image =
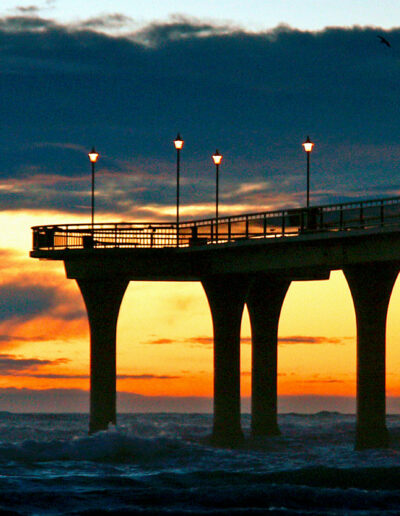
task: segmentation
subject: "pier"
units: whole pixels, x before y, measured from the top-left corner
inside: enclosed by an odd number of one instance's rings
[[[240,327],[244,305],[248,306],[252,335],[252,436],[278,435],[279,431],[277,420],[277,339],[279,316],[290,282],[328,279],[332,270],[343,270],[353,298],[357,328],[357,400],[356,449],[387,447],[389,438],[386,426],[385,374],[386,319],[390,296],[400,268],[400,197],[303,208],[246,214],[237,216],[173,223],[169,222],[47,225],[34,227],[32,258],[64,261],[67,278],[76,280],[86,305],[90,328],[91,385],[90,398],[90,433],[106,429],[110,423],[116,423],[116,329],[119,309],[129,281],[201,281],[209,303],[214,333],[214,418],[211,442],[223,446],[237,446],[244,440],[240,420]]]

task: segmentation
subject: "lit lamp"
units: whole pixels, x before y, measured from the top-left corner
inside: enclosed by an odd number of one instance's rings
[[[180,151],[182,150],[184,143],[179,133],[174,141],[175,147],[177,151],[177,163],[176,167],[177,175],[176,201],[176,222],[177,242],[177,247],[179,247],[179,208],[180,194],[179,190],[180,170]]]
[[[213,154],[212,158],[216,167],[216,240],[218,243],[218,216],[219,194],[219,165],[221,164],[223,156],[216,150],[215,154]]]
[[[94,219],[94,214],[95,206],[94,208],[95,182],[95,163],[96,163],[99,156],[94,147],[92,147],[92,149],[88,154],[91,164],[91,177],[92,181],[91,202],[91,219],[92,231],[93,233]]]
[[[302,144],[305,151],[307,155],[307,198],[306,205],[307,209],[309,208],[310,190],[310,155],[313,149],[314,143],[311,142],[309,137],[308,135],[306,141]]]

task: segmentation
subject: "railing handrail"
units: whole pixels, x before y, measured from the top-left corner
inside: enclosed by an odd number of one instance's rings
[[[146,226],[150,227],[152,226],[156,227],[175,228],[176,224],[175,222],[142,222],[109,222],[95,223],[93,226],[96,228],[101,228],[104,226],[114,227],[116,226],[120,227],[121,226]],[[32,230],[44,228],[57,227],[59,228],[64,227],[78,227],[85,228],[92,227],[92,223],[70,223],[68,224],[54,224],[38,225],[30,227]],[[129,230],[129,227],[125,228]]]
[[[358,200],[342,203],[268,211],[247,213],[223,217],[183,221],[179,225],[179,246],[195,245],[197,243],[223,243],[245,238],[265,238],[295,235],[305,231],[325,231],[362,228],[373,225],[386,226],[395,219],[400,219],[400,197]],[[175,222],[104,222],[93,224],[81,223],[42,225],[32,227],[34,235],[34,249],[82,248],[97,247],[176,247],[177,226]],[[398,213],[388,213],[384,208],[399,205]],[[371,215],[371,208],[379,207],[379,215]],[[339,213],[339,220],[332,219],[335,213]],[[246,228],[239,226],[244,223]],[[352,210],[356,210],[355,216]]]
[[[339,210],[350,206],[358,207],[368,204],[370,205],[383,203],[388,203],[392,201],[396,201],[400,204],[400,196],[396,197],[361,200],[362,201],[351,201],[344,203],[327,204],[323,205],[310,206],[309,210],[316,209],[324,210],[329,209],[336,208]],[[237,218],[242,218],[267,215],[268,216],[273,216],[285,213],[289,214],[303,211],[307,211],[307,207],[303,206],[303,207],[286,208],[279,210],[271,210],[259,212],[252,212],[236,215],[221,217],[218,218],[219,223],[223,223]],[[207,218],[209,219],[204,219],[189,221],[182,221],[179,226],[202,222],[208,222],[215,221],[215,218]]]
[[[388,204],[393,201],[400,203],[400,196],[397,197],[370,199],[358,201],[351,201],[344,203],[327,204],[323,205],[311,206],[308,210],[327,210],[331,211],[335,208],[339,210],[349,208],[354,206],[354,208],[366,205],[370,206],[383,203]],[[271,210],[259,212],[252,212],[236,215],[220,217],[218,219],[219,224],[224,224],[225,222],[238,220],[252,217],[273,216],[285,214],[297,213],[303,211],[307,211],[307,207],[299,207],[295,208],[286,208],[279,210]],[[124,225],[129,226],[136,225],[149,226],[172,227],[176,227],[176,222],[144,222],[140,221],[134,222],[120,221],[122,222],[107,222],[97,223],[93,226],[100,228],[103,226],[117,226],[119,227]],[[60,227],[65,226],[72,227],[79,226],[86,228],[92,224],[84,223],[72,223],[70,224],[61,224],[39,225],[31,227],[32,230],[48,227]],[[186,221],[181,221],[179,227],[190,227],[195,224],[204,223],[210,223],[217,220],[212,217],[211,218],[190,220]]]

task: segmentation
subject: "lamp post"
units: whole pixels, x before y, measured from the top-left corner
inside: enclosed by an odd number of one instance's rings
[[[307,189],[306,206],[308,210],[310,203],[310,155],[314,145],[315,144],[310,141],[310,139],[308,135],[306,141],[302,144],[305,151],[307,155]]]
[[[180,193],[179,189],[180,175],[180,152],[183,147],[184,143],[179,133],[174,141],[175,147],[177,151],[177,161],[176,170],[177,174],[176,197],[176,219],[177,247],[179,247],[179,211]]]
[[[94,216],[95,206],[94,202],[95,190],[95,164],[97,161],[99,155],[96,151],[94,147],[92,147],[92,149],[88,154],[91,164],[91,188],[92,186],[91,193],[91,218],[92,234],[94,230]]]
[[[216,167],[216,241],[218,244],[218,217],[219,195],[219,166],[222,161],[222,155],[216,150],[215,154],[213,154],[212,158]]]

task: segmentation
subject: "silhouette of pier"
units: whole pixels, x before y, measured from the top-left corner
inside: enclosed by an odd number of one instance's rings
[[[385,379],[386,318],[390,296],[400,268],[400,197],[393,198],[241,215],[216,219],[181,222],[178,231],[175,223],[115,223],[90,225],[78,224],[39,226],[33,228],[33,249],[30,255],[35,258],[64,261],[67,278],[76,279],[86,305],[90,325],[91,359],[90,432],[100,431],[116,421],[116,327],[120,305],[129,281],[201,281],[207,297],[213,321],[214,339],[214,416],[212,440],[216,445],[235,446],[243,440],[240,418],[240,328],[243,309],[246,303],[249,311],[252,335],[252,436],[279,435],[277,420],[277,338],[279,318],[283,302],[291,281],[328,279],[332,270],[342,270],[347,280],[354,303],[357,327],[357,404],[356,449],[386,447],[389,439],[386,426]]]

